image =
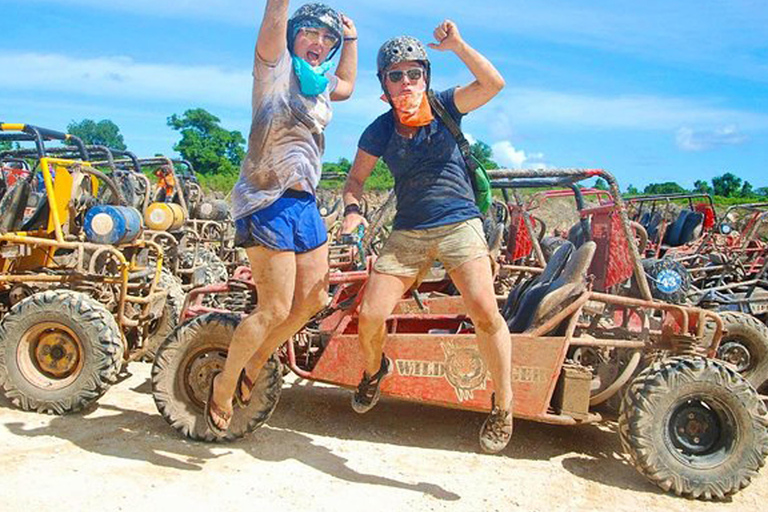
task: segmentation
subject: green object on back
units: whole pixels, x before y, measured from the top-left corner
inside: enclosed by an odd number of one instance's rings
[[[482,214],[486,214],[492,203],[492,197],[491,182],[486,170],[477,160],[473,158],[476,164],[474,171],[474,182],[475,202]]]

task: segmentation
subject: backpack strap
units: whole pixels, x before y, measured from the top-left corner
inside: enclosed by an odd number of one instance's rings
[[[465,162],[468,169],[472,174],[477,167],[477,164],[471,152],[471,145],[463,134],[458,124],[448,112],[433,90],[428,90],[428,99],[433,112],[438,116],[449,131],[452,134],[458,145]],[[470,180],[473,184],[474,189],[474,180]]]

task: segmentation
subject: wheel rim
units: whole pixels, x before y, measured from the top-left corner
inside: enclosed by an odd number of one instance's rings
[[[728,341],[720,346],[718,350],[718,358],[733,365],[739,373],[743,372],[750,368],[751,364],[751,354],[748,347],[742,341]]]
[[[223,370],[227,355],[227,351],[217,347],[203,347],[198,350],[190,354],[184,361],[180,368],[184,392],[192,405],[202,411],[204,409],[208,394],[214,374]]]
[[[72,383],[80,375],[84,361],[84,348],[81,340],[69,327],[57,322],[43,322],[32,327],[23,334],[17,349],[17,360],[20,371],[27,381],[40,388],[51,390],[64,388]]]
[[[719,402],[711,399],[699,397],[690,397],[680,401],[672,409],[668,419],[668,440],[671,451],[680,460],[690,466],[698,468],[708,468],[722,463],[731,453],[738,433],[734,419],[726,407]]]

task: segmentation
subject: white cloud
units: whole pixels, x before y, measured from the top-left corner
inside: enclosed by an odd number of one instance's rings
[[[27,0],[27,2],[57,4],[69,7],[123,12],[157,17],[214,20],[241,25],[251,25],[255,26],[264,9],[265,1],[245,2],[241,0],[209,0],[205,1],[193,0],[111,0],[107,2],[100,0]]]
[[[435,23],[443,16],[457,20],[468,35],[475,36],[481,32],[496,40],[535,40],[570,46],[591,48],[665,62],[685,63],[710,73],[729,74],[768,81],[768,68],[756,52],[763,52],[768,12],[764,3],[757,0],[731,0],[727,2],[706,2],[706,8],[694,1],[649,0],[634,2],[629,10],[625,2],[560,0],[539,3],[520,0],[486,0],[482,2],[446,2],[442,0],[420,0],[418,9],[413,9],[413,0],[391,0],[387,2],[362,2],[358,0],[334,0],[333,7],[351,15],[365,30],[364,37],[370,37],[374,32],[383,37],[378,20],[396,18],[412,32],[420,26],[418,36],[427,38],[433,26],[424,26],[425,13],[440,13],[429,15],[429,24]],[[211,21],[241,26],[254,26],[260,21],[266,0],[247,2],[238,0],[24,0],[29,3],[62,5],[66,8],[124,12],[140,16]],[[291,2],[290,10],[296,8],[300,2]]]
[[[544,154],[540,153],[527,154],[524,150],[516,149],[509,140],[505,140],[494,143],[491,147],[493,152],[493,158],[500,166],[505,167],[520,169],[525,166],[530,167],[546,167],[543,163]]]
[[[209,102],[217,105],[240,106],[250,106],[251,70],[229,70],[214,66],[184,66],[169,64],[141,63],[126,57],[106,57],[79,59],[56,54],[27,53],[23,54],[0,54],[0,69],[13,69],[14,73],[0,73],[0,89],[31,90],[121,98],[139,98],[155,100],[186,102]],[[18,81],[19,76],[24,77],[23,83]]]
[[[747,137],[739,131],[738,127],[734,125],[729,125],[713,130],[695,130],[689,127],[681,127],[676,134],[676,142],[679,149],[692,152],[705,150],[720,146],[731,145],[740,145],[747,141]]]
[[[562,129],[624,129],[633,130],[676,131],[681,126],[713,127],[718,126],[737,125],[746,130],[757,130],[768,129],[768,115],[721,107],[713,100],[697,100],[660,96],[603,96],[579,94],[547,90],[522,88],[505,89],[486,109],[481,109],[474,113],[476,120],[489,128],[494,138],[509,139],[517,127],[556,127]]]

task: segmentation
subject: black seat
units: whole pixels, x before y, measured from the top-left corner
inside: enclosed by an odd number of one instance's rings
[[[661,214],[658,212],[653,212],[649,217],[647,224],[644,224],[644,226],[648,235],[649,241],[654,242],[654,243],[658,242],[658,228],[661,221]]]
[[[691,212],[686,218],[685,222],[681,231],[679,239],[677,241],[677,246],[684,245],[690,242],[696,238],[701,234],[701,229],[704,219],[704,214],[699,212]]]
[[[584,243],[591,240],[591,221],[590,217],[585,219],[581,219],[569,229],[568,236],[568,240],[573,244],[576,249],[580,248]]]
[[[29,199],[36,198],[36,202],[34,202],[33,211],[31,215],[25,219],[21,228],[21,231],[33,231],[46,228],[49,218],[50,208],[48,200],[46,195],[34,192],[32,192]]]
[[[519,306],[513,318],[508,323],[511,333],[522,333],[534,326],[542,323],[560,306],[565,305],[580,294],[586,289],[586,276],[596,249],[596,244],[591,241],[583,244],[581,248],[570,254],[564,267],[556,278],[547,284],[543,282],[531,287],[520,297]]]
[[[575,249],[572,243],[565,241],[553,254],[543,272],[534,278],[522,283],[510,291],[506,302],[502,311],[502,314],[507,321],[511,330],[515,321],[518,317],[518,313],[523,305],[525,297],[543,295],[548,290],[548,286],[554,281],[559,278],[565,267],[568,261]]]
[[[520,298],[526,291],[535,286],[545,283],[550,283],[560,275],[574,249],[573,244],[567,241],[563,241],[550,258],[545,268],[542,273],[518,285],[510,291],[502,311],[502,316],[510,323],[516,314],[520,304]]]
[[[673,247],[681,245],[679,242],[683,228],[687,218],[692,212],[684,209],[680,211],[679,215],[675,220],[668,228],[663,240],[663,244]]]
[[[0,200],[0,233],[7,233],[21,231],[24,218],[24,213],[30,193],[31,188],[29,184],[26,180],[20,180],[12,185]]]

